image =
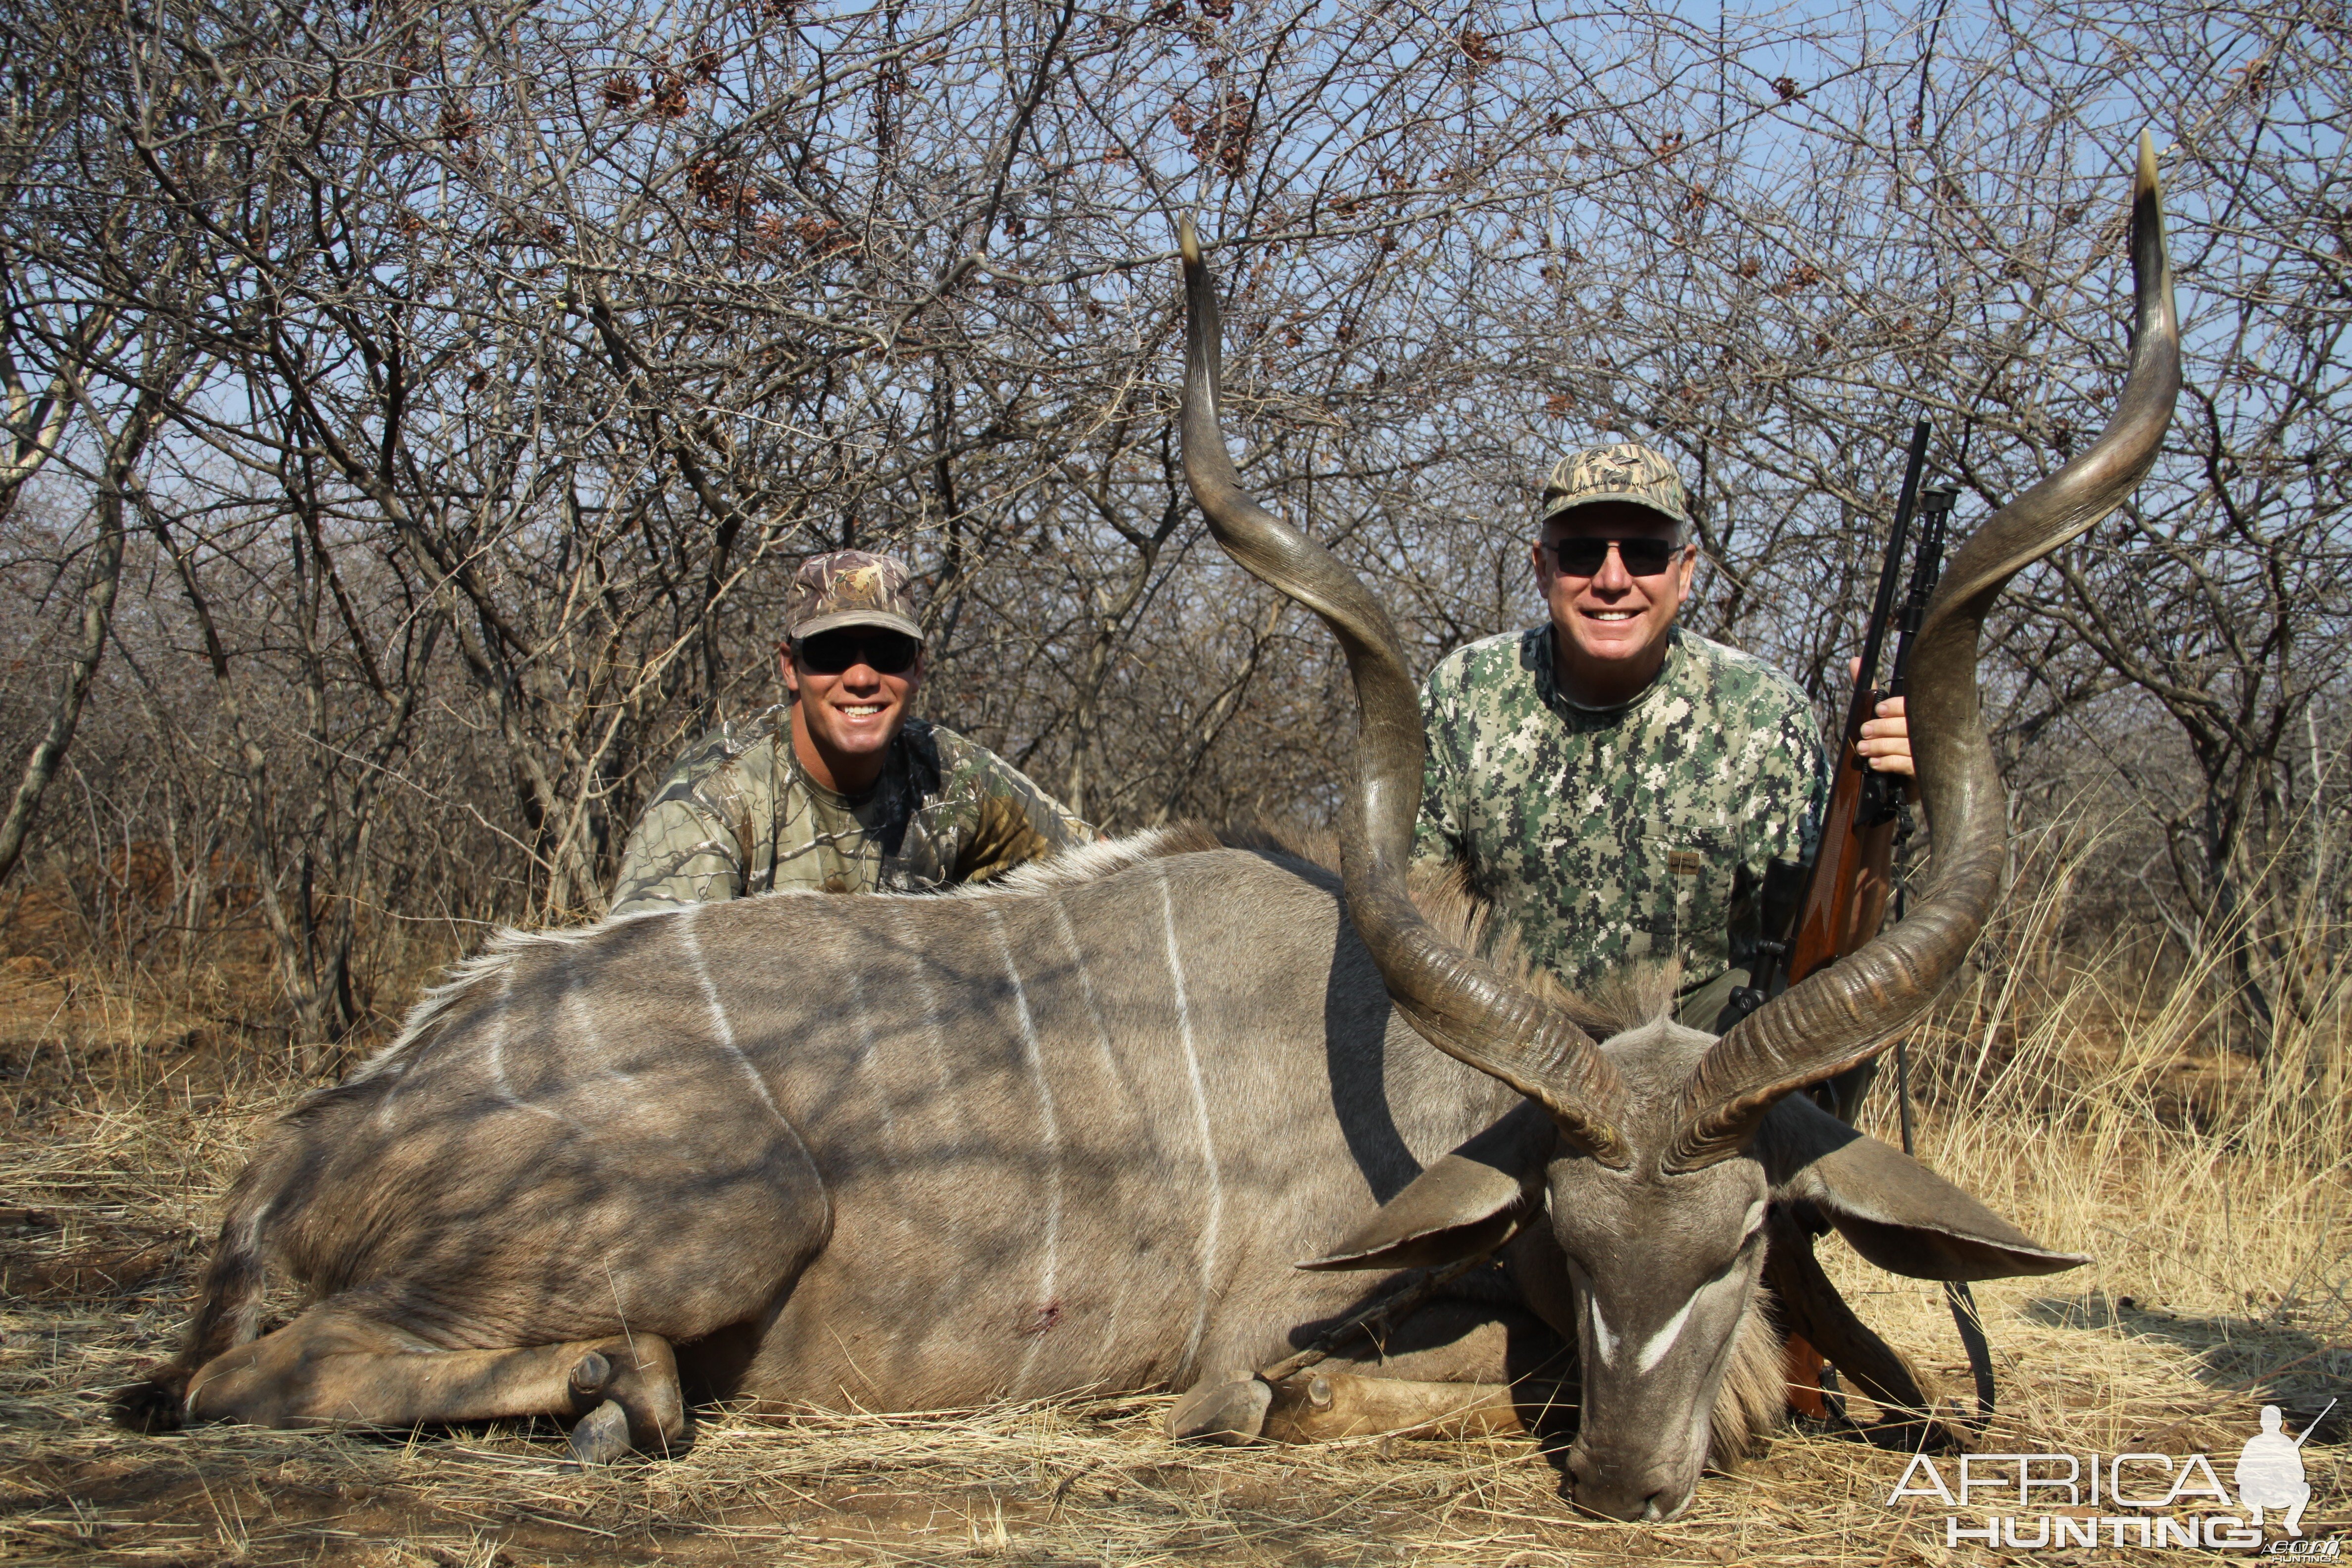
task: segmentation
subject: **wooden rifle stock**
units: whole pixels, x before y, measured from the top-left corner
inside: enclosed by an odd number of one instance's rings
[[[1785,963],[1790,984],[1796,984],[1856,949],[1878,930],[1889,895],[1895,813],[1885,809],[1885,790],[1869,788],[1871,772],[1858,750],[1863,726],[1874,713],[1879,698],[1878,669],[1895,607],[1895,584],[1917,500],[1932,426],[1924,417],[1915,425],[1899,496],[1838,754],[1815,863],[1790,942]]]
[[[1857,949],[1879,930],[1892,888],[1891,873],[1895,817],[1867,825],[1859,820],[1867,768],[1857,750],[1858,733],[1849,733],[1843,742],[1811,886],[1790,938],[1785,963],[1790,984],[1795,984]]]

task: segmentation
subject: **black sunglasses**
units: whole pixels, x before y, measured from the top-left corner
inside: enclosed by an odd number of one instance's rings
[[[835,677],[862,663],[883,676],[901,676],[912,670],[923,647],[918,639],[898,632],[866,627],[846,627],[817,634],[792,644],[795,663],[810,673]]]
[[[1648,577],[1665,572],[1683,547],[1666,540],[1648,537],[1619,540],[1572,537],[1543,546],[1552,553],[1559,574],[1579,577],[1591,577],[1601,570],[1612,544],[1627,574],[1636,577]]]

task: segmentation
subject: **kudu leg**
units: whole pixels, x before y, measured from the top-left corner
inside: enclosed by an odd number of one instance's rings
[[[1784,1377],[1789,1405],[1801,1415],[1815,1421],[1830,1421],[1835,1410],[1822,1381],[1825,1365],[1832,1362],[1800,1331],[1790,1335],[1784,1350]],[[1879,1060],[1874,1057],[1806,1090],[1822,1108],[1851,1126],[1858,1124],[1860,1107],[1878,1071]]]
[[[1168,1428],[1171,1436],[1178,1442],[1207,1442],[1232,1445],[1248,1444],[1260,1438],[1273,1393],[1268,1384],[1255,1377],[1204,1379],[1185,1393],[1169,1413]]]
[[[230,1420],[276,1428],[352,1427],[399,1430],[426,1424],[526,1416],[587,1417],[583,1459],[606,1460],[629,1447],[657,1454],[683,1444],[688,1423],[673,1352],[665,1338],[644,1333],[526,1347],[462,1351],[437,1350],[394,1328],[322,1304],[272,1333],[214,1358],[191,1378],[186,1404],[191,1421]]]
[[[1255,1378],[1227,1380],[1195,1387],[1181,1400],[1170,1418],[1171,1432],[1179,1441],[1311,1443],[1372,1435],[1455,1437],[1500,1435],[1525,1436],[1530,1433],[1529,1413],[1521,1407],[1521,1392],[1509,1384],[1415,1381],[1313,1368],[1272,1385]]]
[[[1283,1443],[1308,1443],[1378,1434],[1430,1437],[1529,1435],[1529,1424],[1520,1406],[1518,1391],[1507,1384],[1428,1383],[1312,1370],[1299,1373],[1276,1389],[1263,1426],[1264,1436]]]
[[[1379,1434],[1431,1437],[1538,1435],[1550,1425],[1562,1425],[1575,1400],[1562,1382],[1570,1365],[1567,1347],[1549,1327],[1522,1310],[1484,1302],[1448,1301],[1423,1308],[1372,1345],[1356,1343],[1353,1354],[1339,1353],[1275,1383],[1263,1436],[1279,1442],[1304,1443]]]
[[[1933,1414],[1930,1393],[1908,1361],[1858,1319],[1822,1270],[1813,1252],[1814,1234],[1797,1217],[1776,1206],[1771,1215],[1765,1273],[1789,1319],[1789,1329],[1813,1346],[1864,1394],[1890,1414],[1885,1434],[1907,1447],[1916,1447],[1922,1440],[1939,1447],[1961,1449],[1969,1446],[1964,1432]]]

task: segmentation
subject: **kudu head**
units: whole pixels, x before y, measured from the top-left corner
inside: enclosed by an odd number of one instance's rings
[[[1528,1103],[1427,1171],[1314,1268],[1390,1268],[1443,1263],[1494,1246],[1543,1207],[1578,1287],[1583,1397],[1569,1474],[1580,1507],[1620,1519],[1668,1518],[1687,1503],[1707,1454],[1710,1416],[1742,1318],[1753,1309],[1773,1204],[1808,1207],[1880,1266],[1914,1278],[1958,1280],[2055,1272],[2086,1259],[2045,1249],[1896,1150],[1852,1131],[1797,1092],[1874,1057],[1936,997],[1974,942],[1997,893],[2004,847],[2003,791],[1979,714],[1976,667],[1982,618],[2012,574],[2085,531],[2119,504],[2154,460],[2179,388],[2179,337],[2151,142],[2142,136],[2131,211],[2137,320],[2130,372],[2113,420],[2095,443],[1987,520],[1951,560],[1913,647],[1908,714],[1933,854],[1934,883],[1895,928],[1777,997],[1718,1038],[1660,1023],[1597,1043],[1559,1011],[1433,932],[1402,890],[1423,771],[1417,694],[1386,613],[1351,572],[1242,491],[1220,428],[1220,318],[1213,282],[1189,220],[1182,226],[1189,338],[1181,421],[1186,476],[1218,542],[1246,569],[1319,615],[1343,645],[1361,710],[1358,776],[1340,819],[1346,908],[1402,1015],[1437,1048],[1517,1089]]]

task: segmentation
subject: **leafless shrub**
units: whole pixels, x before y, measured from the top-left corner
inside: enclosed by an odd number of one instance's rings
[[[362,1023],[410,942],[462,947],[478,921],[592,916],[627,825],[670,756],[704,725],[774,700],[770,648],[786,563],[850,541],[907,552],[929,584],[931,706],[1105,824],[1324,812],[1344,728],[1325,640],[1200,546],[1173,464],[1171,217],[1196,209],[1232,282],[1234,415],[1254,481],[1373,577],[1424,657],[1528,618],[1524,524],[1548,460],[1564,445],[1633,435],[1673,451],[1694,481],[1710,568],[1689,619],[1783,664],[1831,703],[1911,416],[1925,408],[1976,516],[2061,461],[2115,384],[2123,154],[2143,122],[2162,142],[2192,361],[2176,443],[2129,512],[2030,581],[1990,647],[1995,706],[2026,823],[2095,795],[2127,820],[2082,888],[2236,998],[2239,1040],[2255,1047],[2324,1005],[2347,927],[2345,239],[2329,125],[2347,87],[2342,32],[2258,8],[2039,6],[1948,14],[1935,42],[1858,10],[1700,32],[1637,9],[1598,36],[1536,14],[1441,22],[1394,10],[632,5],[490,17],[405,0],[300,17],[267,0],[167,0],[131,17],[41,1],[1,21],[16,69],[0,135],[0,348],[5,731],[30,755],[19,885],[99,889],[110,865],[162,854],[194,889],[228,856],[299,1034],[321,1039]],[[141,965],[198,943],[210,904],[175,892],[148,935],[100,945]],[[2063,40],[2118,39],[2087,65]]]

